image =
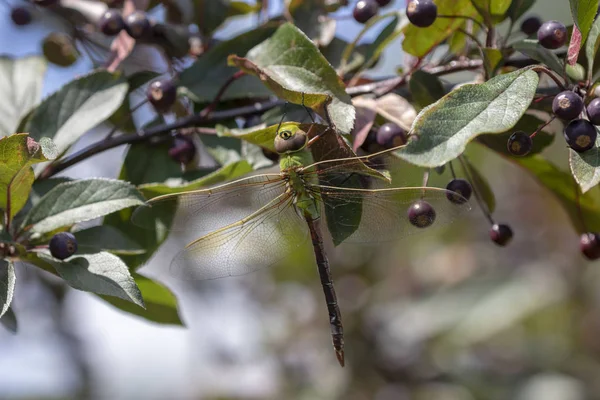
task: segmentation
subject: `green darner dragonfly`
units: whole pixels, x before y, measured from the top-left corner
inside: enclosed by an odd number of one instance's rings
[[[467,200],[454,193],[443,189],[423,187],[395,188],[385,184],[384,176],[376,168],[394,158],[392,154],[402,146],[367,156],[335,159],[315,162],[307,148],[314,145],[318,136],[308,139],[309,135],[297,126],[278,128],[273,146],[280,155],[280,172],[251,176],[209,189],[164,195],[149,200],[147,205],[137,209],[133,215],[133,223],[143,227],[162,206],[176,206],[178,210],[173,225],[174,230],[189,230],[206,233],[190,243],[174,257],[170,269],[173,276],[184,279],[204,280],[245,274],[280,262],[311,239],[319,275],[327,304],[334,350],[340,365],[345,364],[342,320],[323,239],[322,215],[326,216],[328,230],[337,245],[341,242],[378,243],[392,240],[431,225],[444,225],[470,209]],[[336,133],[330,128],[323,135]],[[451,203],[447,196],[455,196]]]

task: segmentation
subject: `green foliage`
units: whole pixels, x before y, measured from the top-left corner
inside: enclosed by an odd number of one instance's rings
[[[411,129],[419,137],[397,154],[410,163],[427,167],[433,167],[445,164],[461,154],[470,140],[483,133],[501,133],[513,127],[528,108],[537,88],[538,78],[537,73],[528,68],[498,76],[482,84],[465,85],[424,109],[417,117]]]
[[[569,151],[570,155],[569,159],[571,172],[574,178],[581,188],[582,192],[585,193],[595,187],[600,183],[600,137],[597,137],[595,146],[591,149],[583,153],[579,153],[572,150]]]
[[[581,33],[583,43],[585,41],[591,28],[598,10],[599,0],[570,0],[570,3],[573,19],[578,28]]]
[[[4,260],[0,259],[0,320],[8,310],[12,300],[14,292],[16,278],[14,268],[12,261],[8,260]]]

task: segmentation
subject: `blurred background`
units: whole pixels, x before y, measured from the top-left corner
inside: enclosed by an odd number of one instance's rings
[[[470,213],[450,225],[377,248],[348,245],[328,249],[345,327],[347,367],[339,368],[332,350],[327,315],[315,265],[310,258],[300,258],[289,264],[239,277],[190,284],[174,281],[166,271],[170,261],[183,242],[174,235],[141,271],[166,283],[179,298],[185,328],[154,324],[122,312],[88,294],[58,286],[24,265],[18,269],[18,284],[13,307],[19,318],[19,332],[15,336],[0,326],[0,399],[235,399],[470,400],[475,399],[566,400],[600,399],[600,265],[584,261],[578,250],[578,236],[555,198],[515,165],[478,146],[469,150],[470,160],[488,180],[496,198],[495,220],[511,225],[516,235],[508,247],[499,248],[488,239],[489,224],[475,204]],[[14,56],[41,54],[40,41],[53,28],[52,22],[38,19],[26,27],[15,27],[8,13],[17,0],[1,1],[0,46],[2,54]],[[90,159],[64,172],[69,177],[117,176],[125,149],[120,147]],[[84,58],[68,68],[49,65],[43,89],[47,95],[92,67]],[[400,40],[390,45],[369,77],[392,75],[403,62]],[[568,2],[538,1],[532,12],[544,18],[571,22]],[[351,41],[362,27],[350,17],[351,7],[338,11],[337,37]],[[227,38],[254,27],[256,17],[239,17],[220,28],[217,38]],[[545,152],[553,162],[566,169],[568,150],[557,142]],[[110,127],[100,127],[83,138],[75,150],[104,136]],[[406,183],[420,184],[423,172],[407,167],[402,176]],[[448,171],[443,175],[432,174],[432,184],[443,187],[451,179]],[[281,14],[281,3],[274,0],[270,15]],[[373,40],[379,29],[374,29],[364,40]],[[392,7],[404,7],[404,0],[396,0]],[[470,77],[445,77],[451,82]]]

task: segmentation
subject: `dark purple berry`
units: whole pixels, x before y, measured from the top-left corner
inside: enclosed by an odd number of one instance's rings
[[[52,256],[58,259],[63,260],[71,256],[76,253],[78,247],[76,239],[74,235],[68,232],[61,232],[54,235],[51,239],[49,244],[49,248]]]
[[[32,18],[31,13],[29,9],[25,7],[14,7],[11,11],[11,19],[16,25],[21,26],[27,25],[31,22]]]
[[[472,188],[471,184],[467,181],[463,179],[452,179],[446,187],[447,191],[446,196],[450,202],[457,204],[463,204],[467,202],[470,198],[472,193]]]
[[[376,0],[378,4],[380,7],[384,7],[388,5],[391,1],[392,0]]]
[[[427,27],[433,24],[437,17],[437,7],[435,3],[431,0],[410,0],[407,4],[406,10],[406,14],[410,22],[414,25],[418,27]]]
[[[595,260],[600,258],[600,235],[597,233],[588,232],[581,235],[580,240],[580,250],[587,259],[591,260]]]
[[[182,164],[187,164],[191,162],[194,158],[196,153],[196,148],[191,138],[183,136],[177,136],[174,140],[172,145],[168,152],[169,156],[175,161]]]
[[[584,152],[590,149],[595,145],[597,134],[596,128],[588,120],[578,119],[570,122],[566,127],[564,131],[564,136],[566,141],[570,148],[578,152]]]
[[[378,3],[374,0],[359,0],[356,4],[353,11],[353,16],[356,21],[360,23],[365,23],[374,16],[378,13],[379,7]]]
[[[156,80],[149,84],[147,91],[147,98],[157,111],[163,113],[168,111],[175,103],[177,96],[177,88],[171,80],[166,79],[162,80]]]
[[[129,36],[135,39],[141,39],[149,37],[151,33],[152,29],[150,22],[144,12],[138,10],[127,16],[124,21],[125,26],[124,27]]]
[[[108,36],[115,36],[124,29],[124,22],[120,12],[118,10],[110,9],[105,12],[105,14],[99,19],[98,25],[102,33]]]
[[[587,107],[587,114],[590,122],[594,125],[600,125],[600,98],[596,98],[591,101]]]
[[[403,145],[407,143],[407,136],[405,131],[395,123],[386,123],[381,125],[376,134],[376,140],[379,145],[387,149]]]
[[[528,35],[532,35],[536,33],[538,31],[542,24],[542,22],[539,17],[535,16],[531,16],[522,21],[521,30],[524,34]]]
[[[500,246],[505,246],[512,239],[513,235],[512,229],[508,225],[502,224],[494,224],[489,232],[490,239]]]
[[[533,141],[529,135],[522,131],[515,131],[509,138],[507,143],[507,147],[510,154],[517,156],[524,156],[530,153],[531,149],[532,151]]]
[[[566,121],[569,121],[578,118],[584,107],[584,104],[582,99],[579,95],[572,91],[563,91],[554,97],[552,105],[552,109],[554,114],[558,117]]]
[[[538,42],[544,47],[548,49],[555,49],[559,48],[565,44],[567,39],[567,31],[565,25],[558,21],[552,20],[546,22],[541,25],[537,32]]]
[[[436,217],[436,213],[433,207],[427,202],[423,200],[418,200],[411,205],[408,210],[408,218],[411,224],[416,227],[421,228],[425,228],[431,226],[434,222]]]

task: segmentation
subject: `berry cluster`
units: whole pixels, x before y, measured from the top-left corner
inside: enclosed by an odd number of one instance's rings
[[[431,26],[437,17],[437,7],[432,0],[412,0],[407,3],[406,13],[410,22],[416,26],[423,27]],[[359,0],[355,5],[353,12],[353,16],[356,21],[360,23],[365,23],[378,14],[379,8],[387,6],[392,0]]]
[[[114,36],[125,30],[129,36],[135,39],[148,39],[152,34],[152,25],[145,12],[138,10],[123,18],[120,11],[116,9],[108,9],[98,22],[98,27],[102,33],[108,36]]]

